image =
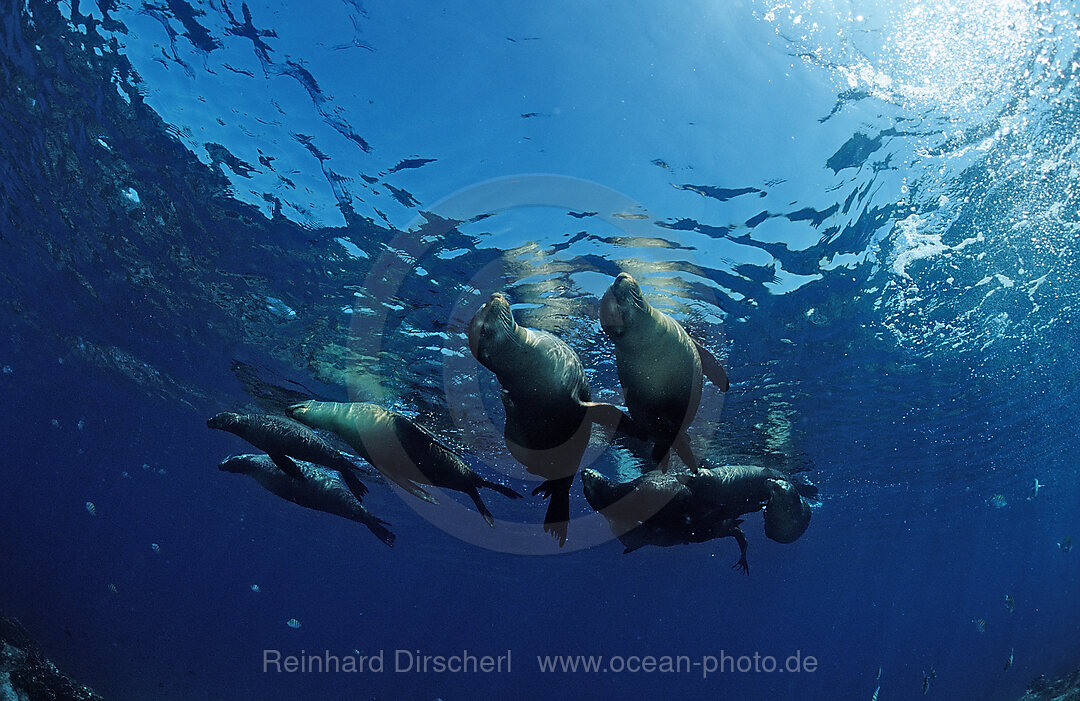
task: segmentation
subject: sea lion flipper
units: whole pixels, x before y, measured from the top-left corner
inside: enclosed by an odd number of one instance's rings
[[[403,478],[397,479],[393,476],[388,474],[387,477],[404,490],[416,497],[433,504],[439,504],[438,500],[414,482]]]
[[[698,353],[701,363],[703,375],[706,377],[723,392],[729,391],[729,380],[725,370],[712,353],[702,346],[698,341],[691,339]]]
[[[733,530],[732,536],[736,539],[740,548],[740,560],[732,567],[736,569],[742,569],[747,576],[749,576],[749,568],[746,556],[748,544],[745,535],[740,528],[736,526]]]
[[[582,401],[581,405],[587,409],[586,419],[593,423],[599,424],[609,428],[618,434],[646,441],[649,437],[646,429],[617,407],[609,403],[597,402],[586,402]]]
[[[364,525],[378,538],[387,546],[392,547],[396,537],[394,533],[389,530],[389,523],[377,518],[373,517],[369,520],[364,522]]]
[[[362,501],[363,497],[367,494],[368,488],[357,477],[351,470],[343,469],[339,473],[342,480],[351,493],[355,496],[358,501]]]
[[[477,489],[473,488],[470,492],[466,492],[472,499],[478,511],[488,525],[493,528],[495,527],[494,517],[483,502]]]
[[[285,473],[294,478],[303,481],[307,479],[297,464],[289,457],[282,453],[270,453],[269,456],[276,466]]]
[[[496,482],[485,479],[481,479],[479,486],[489,488],[509,498],[514,499],[523,498],[521,494],[510,488]]]
[[[549,499],[549,504],[545,516],[544,531],[550,534],[558,540],[561,548],[565,543],[567,536],[569,517],[569,492],[574,476],[567,478],[554,479],[545,481],[533,491],[533,495],[542,495],[544,499]]]
[[[692,471],[696,473],[699,468],[698,463],[690,445],[688,437],[686,433],[681,433],[673,442],[672,447],[676,453],[686,466]]]

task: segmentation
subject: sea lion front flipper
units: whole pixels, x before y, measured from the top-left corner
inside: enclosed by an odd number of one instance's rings
[[[400,487],[412,495],[432,504],[439,504],[438,500],[414,482],[403,478],[399,479],[387,475],[388,478]]]
[[[738,543],[740,548],[740,560],[732,567],[736,569],[742,569],[747,576],[749,576],[749,568],[746,556],[748,544],[745,535],[739,527],[734,527],[732,535]]]
[[[617,407],[609,403],[597,402],[583,402],[582,405],[587,411],[586,417],[588,421],[608,427],[617,434],[628,436],[643,441],[648,439],[648,432],[628,415]]]
[[[482,478],[481,478],[479,486],[489,488],[509,498],[513,499],[522,498],[521,494],[510,488],[496,482]]]
[[[395,534],[389,530],[390,523],[372,516],[363,522],[368,529],[387,546],[392,547],[395,539]]]
[[[472,499],[478,511],[488,525],[493,528],[495,527],[494,517],[483,502],[480,496],[477,488],[473,487],[470,491],[466,492]]]
[[[275,465],[285,473],[290,476],[301,481],[305,481],[306,477],[297,464],[293,460],[283,453],[269,453],[268,455]]]
[[[698,353],[701,363],[703,375],[706,377],[723,392],[729,391],[729,381],[726,372],[710,351],[704,348],[700,343],[693,339],[691,339]]]
[[[687,434],[684,432],[679,435],[672,444],[672,448],[686,466],[694,473],[698,472],[699,466],[691,448]]]
[[[367,494],[368,489],[351,470],[340,470],[339,474],[343,482],[349,490],[358,501],[362,501],[363,497]]]

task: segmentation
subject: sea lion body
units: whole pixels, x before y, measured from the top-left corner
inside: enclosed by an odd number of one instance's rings
[[[373,516],[351,492],[334,471],[306,462],[296,462],[305,479],[298,480],[282,472],[268,455],[245,454],[230,457],[220,463],[219,470],[249,475],[271,493],[303,507],[328,513],[361,523],[389,547],[393,545],[395,535],[386,528],[390,524]]]
[[[418,485],[425,484],[462,492],[469,495],[486,522],[494,527],[494,519],[480,498],[478,488],[487,487],[511,498],[520,498],[519,494],[504,486],[486,479],[476,473],[458,456],[428,431],[405,416],[375,404],[359,402],[349,403],[307,401],[288,408],[289,415],[306,425],[335,433],[383,475],[414,495],[433,503],[438,502]]]
[[[817,497],[817,488],[812,485],[792,483],[789,474],[773,468],[753,465],[730,465],[700,469],[686,480],[686,485],[698,497],[714,505],[724,505],[731,508],[745,508],[744,514],[760,509],[768,503],[774,492],[769,485],[769,480],[791,483],[798,493],[811,497]]]
[[[511,455],[531,473],[546,481],[533,492],[550,499],[544,527],[564,544],[569,520],[569,490],[589,441],[592,422],[602,423],[625,432],[635,430],[629,418],[613,405],[591,401],[591,392],[580,358],[565,342],[550,333],[517,325],[505,294],[495,293],[476,313],[469,324],[468,335],[471,352],[480,363],[495,374],[501,386],[505,415],[504,438]]]
[[[617,483],[594,470],[588,469],[581,472],[586,499],[593,508],[604,515],[615,534],[623,544],[626,554],[645,545],[664,547],[683,544],[699,543],[725,537],[734,537],[740,548],[740,558],[734,566],[748,573],[746,555],[748,544],[744,533],[738,526],[743,522],[726,510],[716,508],[700,499],[675,476],[660,470],[653,470],[629,482]]]
[[[701,400],[703,371],[723,392],[729,388],[726,373],[711,355],[691,338],[676,320],[652,307],[644,298],[637,282],[628,273],[620,273],[604,295],[599,306],[601,327],[614,344],[618,374],[630,415],[655,441],[653,456],[664,468],[669,450],[674,449],[691,470],[697,467],[685,433],[697,412]]]
[[[290,418],[266,414],[243,414],[231,412],[221,412],[207,421],[208,427],[233,433],[266,453],[281,470],[295,479],[303,480],[305,473],[296,466],[292,459],[302,460],[337,470],[357,499],[362,499],[368,489],[354,474],[358,467],[327,441],[305,425]]]

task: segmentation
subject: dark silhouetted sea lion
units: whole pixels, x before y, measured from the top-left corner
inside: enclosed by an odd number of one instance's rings
[[[392,546],[396,536],[387,528],[388,523],[373,516],[350,491],[339,478],[336,472],[305,462],[294,463],[303,475],[303,479],[298,480],[282,472],[268,455],[245,454],[227,458],[219,464],[219,470],[249,475],[267,490],[280,497],[301,506],[343,517],[363,524],[377,537],[388,546]]]
[[[405,416],[371,403],[350,403],[322,402],[311,400],[288,408],[289,415],[308,426],[331,431],[339,436],[388,479],[412,494],[433,503],[439,503],[419,485],[426,484],[462,492],[470,496],[486,522],[493,527],[495,520],[480,498],[477,488],[488,487],[510,498],[521,498],[520,494],[507,487],[482,477],[469,468],[459,456],[438,441],[434,435]]]
[[[321,465],[338,471],[348,488],[358,499],[362,499],[369,489],[353,474],[359,468],[325,439],[306,426],[290,418],[266,414],[242,414],[231,412],[221,412],[207,421],[208,427],[233,433],[266,453],[278,468],[295,479],[305,480],[304,472],[297,467],[293,458]]]
[[[592,423],[600,423],[624,432],[635,433],[633,421],[614,405],[591,401],[591,392],[579,357],[567,344],[550,333],[521,326],[516,323],[506,296],[496,292],[476,313],[469,324],[468,337],[471,352],[480,363],[495,374],[502,388],[501,396],[505,409],[504,438],[509,451],[529,472],[546,479],[533,493],[550,499],[543,527],[564,545],[567,535],[569,516],[569,490],[589,441]]]
[[[736,513],[722,507],[718,508],[699,498],[679,480],[685,477],[653,470],[629,482],[618,483],[591,469],[581,471],[586,501],[607,519],[613,532],[623,544],[626,554],[645,545],[666,546],[704,542],[725,537],[734,537],[740,548],[740,558],[733,567],[749,572],[746,556],[748,544],[744,532],[738,527],[743,521],[735,517]]]
[[[639,284],[628,273],[620,273],[604,295],[599,306],[601,327],[614,344],[618,374],[630,416],[648,431],[655,442],[653,457],[662,468],[666,469],[669,451],[673,448],[688,468],[696,469],[697,465],[686,435],[686,430],[696,415],[701,397],[702,373],[723,391],[727,391],[729,384],[726,373],[715,357],[690,337],[676,320],[652,307],[644,298]]]

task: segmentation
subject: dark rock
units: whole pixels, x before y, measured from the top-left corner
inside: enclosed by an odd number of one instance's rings
[[[0,615],[0,698],[22,701],[101,701],[102,697],[87,687],[79,684],[63,673],[47,658],[41,648],[17,620]]]

